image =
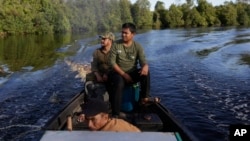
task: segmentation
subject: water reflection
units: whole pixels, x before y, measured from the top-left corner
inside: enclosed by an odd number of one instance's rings
[[[24,36],[12,36],[5,39],[0,39],[0,66],[6,65],[7,69],[12,72],[23,70],[33,71],[43,69],[47,67],[52,66],[54,63],[58,58],[62,58],[68,55],[73,55],[73,52],[67,52],[67,50],[61,51],[54,51],[62,47],[66,46],[67,48],[67,43],[70,43],[72,40],[70,33],[65,35],[44,35],[38,36],[34,35]],[[4,73],[2,66],[0,71]]]

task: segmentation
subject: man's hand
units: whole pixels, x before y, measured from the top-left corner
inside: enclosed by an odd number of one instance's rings
[[[103,82],[103,78],[99,75],[96,75],[97,82]]]
[[[80,114],[77,118],[77,122],[84,122],[85,120],[85,115],[84,114]]]
[[[108,79],[108,78],[107,74],[104,74],[102,78],[102,79],[105,83]]]
[[[103,82],[103,78],[102,77],[98,72],[94,72],[94,73],[96,77],[97,82]]]
[[[125,80],[127,83],[133,83],[133,81],[131,77],[129,77],[131,76],[126,73],[125,72],[122,76]]]
[[[148,72],[149,68],[147,64],[145,64],[142,68],[140,72],[139,70],[140,75],[144,75],[147,76],[148,74]]]

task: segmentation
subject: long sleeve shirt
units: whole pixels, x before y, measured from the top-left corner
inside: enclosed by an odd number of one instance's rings
[[[104,53],[101,48],[98,49],[93,52],[93,60],[91,64],[91,71],[94,72],[96,71],[97,72],[101,74],[108,73],[111,69],[111,67],[109,61],[109,57],[110,53],[108,52],[109,53]]]

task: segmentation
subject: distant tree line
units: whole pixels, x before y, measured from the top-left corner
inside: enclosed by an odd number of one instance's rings
[[[226,2],[222,5],[213,7],[211,3],[209,3],[205,0],[196,0],[197,4],[195,5],[193,0],[186,0],[186,3],[181,5],[176,5],[172,4],[168,10],[164,8],[164,3],[159,1],[156,3],[154,12],[153,13],[153,28],[166,28],[185,27],[189,27],[224,26],[250,26],[250,0],[239,0],[235,3],[231,2]]]
[[[193,0],[186,0],[186,3],[179,5],[172,4],[169,9],[165,9],[164,2],[160,1],[156,3],[154,11],[150,11],[150,4],[149,0],[138,0],[133,4],[128,0],[0,0],[0,34],[28,34],[32,33],[39,34],[73,32],[104,31],[102,30],[115,30],[120,29],[121,24],[125,22],[132,22],[136,24],[138,28],[142,29],[147,28],[158,28],[192,27],[213,26],[250,26],[250,5],[248,0],[240,0],[235,3],[229,2],[224,3],[224,5],[213,7],[211,3],[209,3],[205,0],[197,0],[195,5]]]

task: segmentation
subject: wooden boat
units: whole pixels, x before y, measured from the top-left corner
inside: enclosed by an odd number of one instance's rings
[[[141,133],[125,132],[119,132],[89,131],[86,123],[81,123],[77,122],[77,118],[78,114],[81,110],[81,105],[84,101],[84,91],[75,96],[65,107],[46,124],[45,128],[45,132],[40,141],[47,141],[54,140],[52,141],[61,140],[65,141],[70,140],[97,140],[122,141],[130,140],[137,141],[150,141],[154,140],[161,141],[198,141],[198,139],[184,126],[175,118],[171,112],[164,107],[161,103],[153,103],[149,105],[142,110],[135,110],[132,112],[126,112],[127,118],[125,119],[140,128],[142,132]],[[73,131],[67,131],[67,120],[69,116],[72,116]],[[152,119],[147,120],[141,115],[145,113],[150,114]]]

